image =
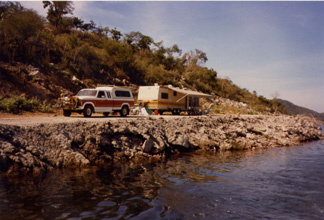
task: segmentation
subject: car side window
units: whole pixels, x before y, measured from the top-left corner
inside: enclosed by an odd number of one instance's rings
[[[106,91],[107,96],[110,100],[111,96],[110,92]]]
[[[131,97],[130,93],[131,92],[127,91],[116,90],[115,93],[116,97]]]
[[[99,91],[97,97],[98,98],[106,98],[104,91]]]

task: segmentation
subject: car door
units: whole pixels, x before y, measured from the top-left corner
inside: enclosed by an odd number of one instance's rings
[[[106,95],[107,99],[106,97],[105,106],[105,112],[112,112],[114,104],[114,100],[110,91],[105,91]]]
[[[106,107],[107,103],[106,105],[107,97],[105,91],[98,91],[98,93],[96,99],[95,112],[103,112],[107,111]]]

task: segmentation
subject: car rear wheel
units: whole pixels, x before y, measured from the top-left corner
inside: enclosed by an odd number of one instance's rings
[[[93,109],[92,106],[88,105],[84,108],[83,113],[85,118],[86,117],[91,117],[92,113],[93,113]]]
[[[109,116],[109,112],[105,112],[102,114],[106,117]]]
[[[123,106],[120,112],[121,117],[126,117],[129,113],[129,108],[127,106]]]
[[[63,110],[63,114],[65,117],[69,117],[70,116],[72,112],[69,110]]]

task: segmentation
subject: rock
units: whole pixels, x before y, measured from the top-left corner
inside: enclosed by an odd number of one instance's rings
[[[32,76],[37,76],[35,75],[39,74],[39,70],[37,69],[35,70],[34,70],[28,73],[30,74],[27,75]]]
[[[73,76],[72,79],[72,81],[79,82],[77,83],[81,82],[76,76]]]
[[[13,146],[11,143],[3,141],[0,141],[1,149],[0,149],[1,151],[0,152],[2,152],[6,154],[10,154],[14,152],[15,150],[14,144]]]
[[[143,152],[147,153],[151,153],[150,152],[152,149],[154,143],[152,139],[151,138],[147,140],[145,140],[144,144],[143,142],[142,150],[143,148]]]
[[[177,141],[178,145],[183,146],[185,148],[189,149],[190,145],[188,138],[189,137],[184,136],[180,136]]]
[[[9,176],[20,172],[26,175],[30,173],[38,173],[55,168],[66,167],[81,167],[91,165],[102,166],[112,161],[122,161],[132,159],[140,161],[154,157],[163,159],[166,155],[182,151],[187,152],[194,151],[200,148],[218,150],[233,150],[262,148],[289,145],[295,145],[307,141],[315,140],[323,137],[317,122],[305,117],[275,116],[232,116],[205,117],[186,117],[165,119],[154,118],[127,120],[113,120],[100,123],[84,122],[52,124],[44,124],[40,126],[33,126],[21,127],[5,125],[0,125],[0,172]]]

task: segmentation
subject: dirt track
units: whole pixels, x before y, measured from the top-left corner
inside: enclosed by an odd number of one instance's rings
[[[72,117],[57,116],[53,114],[31,115],[15,115],[8,114],[0,116],[0,124],[14,125],[19,126],[31,126],[43,124],[51,124],[66,123],[81,122],[79,121],[86,122],[102,122],[114,120],[135,120],[141,118],[148,118],[145,116],[129,116],[125,117],[115,116],[111,116],[105,117],[100,114],[95,114],[90,118],[86,118],[81,115],[76,114],[71,116]],[[165,115],[161,116],[149,116],[150,118],[157,119],[163,117],[164,119],[190,117],[205,117],[203,116],[180,116]]]
[[[27,126],[43,124],[51,124],[75,122],[81,121],[96,122],[101,122],[105,121],[112,120],[120,119],[120,117],[115,117],[111,116],[111,117],[96,116],[89,118],[85,118],[81,116],[63,117],[65,116],[36,116],[30,117],[23,116],[19,117],[16,117],[0,118],[0,124],[14,125],[19,126]],[[135,118],[133,117],[126,117],[129,118]]]

